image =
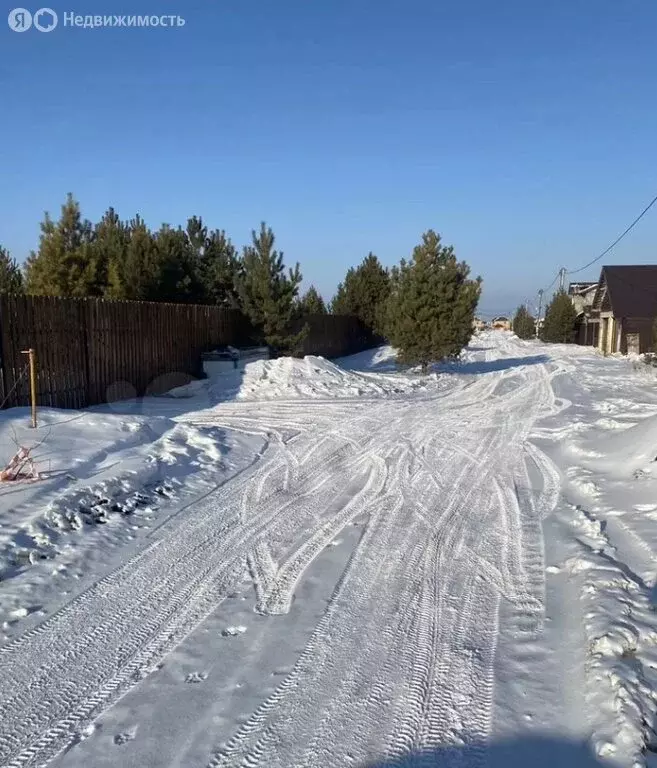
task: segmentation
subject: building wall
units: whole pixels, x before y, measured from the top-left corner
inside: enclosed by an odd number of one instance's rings
[[[653,345],[652,339],[654,318],[624,318],[622,326],[621,351],[627,355],[628,347],[627,338],[628,334],[639,334],[639,349],[640,353],[644,353],[652,351]]]
[[[576,325],[575,338],[575,343],[580,345],[597,347],[598,345],[600,324],[598,320],[594,320],[586,317],[580,317]]]
[[[620,351],[622,334],[620,332],[619,324],[611,313],[601,313],[600,320],[600,329],[598,341],[598,349],[605,354],[611,354]]]

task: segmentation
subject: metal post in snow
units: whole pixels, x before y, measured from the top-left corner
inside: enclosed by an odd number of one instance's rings
[[[539,332],[539,328],[541,319],[542,301],[544,291],[541,288],[538,292],[539,298],[538,310],[538,314],[535,327],[535,337],[538,338]]]

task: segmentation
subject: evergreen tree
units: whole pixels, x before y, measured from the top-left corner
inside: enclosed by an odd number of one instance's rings
[[[32,252],[27,261],[27,291],[32,294],[60,296],[88,296],[93,292],[96,281],[94,259],[92,250],[93,232],[91,222],[82,220],[79,205],[69,192],[66,203],[62,207],[59,222],[54,222],[47,213],[41,225],[40,245],[37,252]]]
[[[143,220],[138,215],[125,226],[126,245],[123,257],[111,259],[109,265],[107,296],[114,299],[135,300],[158,300],[159,268],[159,263],[153,235]]]
[[[187,220],[186,234],[189,243],[190,251],[199,264],[203,255],[207,241],[207,228],[203,223],[202,217],[193,216]]]
[[[574,336],[575,324],[577,313],[568,294],[562,290],[555,294],[546,310],[541,336],[542,340],[555,343],[572,343]]]
[[[353,267],[348,269],[347,273],[344,280],[338,284],[335,294],[330,303],[331,314],[342,315],[354,314],[355,301],[352,298],[355,291],[353,287],[355,283],[355,270]]]
[[[119,217],[111,206],[94,228],[94,236],[91,248],[91,268],[92,279],[88,296],[111,296],[110,274],[113,269],[118,269],[125,261],[129,235],[127,227],[119,218]]]
[[[16,261],[12,258],[6,249],[0,246],[0,293],[23,293],[24,287],[22,273]]]
[[[390,342],[397,348],[399,363],[420,364],[425,373],[430,362],[456,356],[468,344],[473,332],[473,321],[481,290],[481,279],[469,279],[470,270],[466,262],[457,262],[452,246],[443,246],[439,235],[431,229],[423,235],[422,243],[415,248],[410,263],[403,260],[398,268],[393,270],[391,276],[391,290],[387,314],[387,331]]]
[[[156,280],[157,286],[155,300],[170,302],[185,302],[196,303],[203,300],[203,292],[196,255],[191,245],[186,232],[182,228],[174,229],[165,223],[156,234],[154,240],[157,267],[156,274]]]
[[[300,299],[298,303],[299,314],[302,316],[317,314],[327,314],[327,309],[323,299],[314,286],[315,285],[311,285],[305,294]]]
[[[534,338],[536,325],[535,324],[535,320],[528,311],[527,307],[524,304],[519,306],[513,320],[513,331],[520,339],[529,339]]]
[[[202,262],[202,277],[206,294],[211,302],[220,306],[235,309],[241,309],[241,300],[237,289],[243,273],[243,264],[234,246],[223,230],[213,230],[209,235]]]
[[[292,327],[294,317],[295,301],[302,278],[298,264],[286,274],[283,259],[283,253],[274,249],[275,238],[272,230],[263,221],[259,232],[252,231],[252,245],[245,247],[242,260],[243,270],[239,278],[238,289],[244,311],[254,325],[262,330],[264,340],[274,353],[285,352],[293,352],[303,338],[304,332],[293,334]]]
[[[332,313],[337,314],[348,314],[355,315],[360,318],[364,325],[377,334],[383,335],[385,322],[385,315],[387,302],[390,292],[390,277],[388,272],[380,263],[377,257],[370,252],[358,267],[349,269],[343,282],[338,285],[337,291],[331,305]]]
[[[240,309],[240,302],[237,286],[241,272],[241,262],[234,246],[223,230],[215,230],[208,232],[200,217],[194,217],[188,220],[187,234],[196,263],[204,301],[228,308]]]

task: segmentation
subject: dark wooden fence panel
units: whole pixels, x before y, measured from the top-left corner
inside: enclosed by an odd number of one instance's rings
[[[39,404],[63,408],[78,408],[88,404],[88,384],[86,364],[86,328],[79,311],[79,302],[46,297],[5,296],[0,297],[0,314],[2,345],[2,361],[5,397],[10,393],[8,405],[27,405],[29,401],[29,379],[26,373],[28,359],[22,352],[30,348],[35,348],[37,365],[37,394]]]
[[[201,355],[213,347],[225,345],[244,347],[261,342],[250,323],[240,312],[212,306],[5,295],[0,295],[0,403],[7,407],[29,404],[29,380],[24,373],[28,361],[22,350],[36,349],[38,404],[62,408],[76,408],[148,394],[158,394],[202,374]],[[337,357],[360,351],[379,343],[355,316],[312,315],[305,320],[309,328],[301,353]]]
[[[381,343],[363,324],[356,316],[319,314],[309,316],[298,323],[297,328],[301,328],[304,323],[308,325],[308,333],[302,343],[300,354],[305,355],[319,355],[329,358],[341,357],[361,351]]]

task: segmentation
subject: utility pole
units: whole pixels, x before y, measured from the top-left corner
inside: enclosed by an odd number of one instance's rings
[[[563,292],[564,288],[566,272],[567,271],[565,267],[562,267],[559,272],[559,290]]]
[[[538,310],[538,314],[535,326],[535,335],[538,339],[539,332],[539,328],[541,319],[542,301],[544,292],[541,288],[538,292],[539,299]]]

